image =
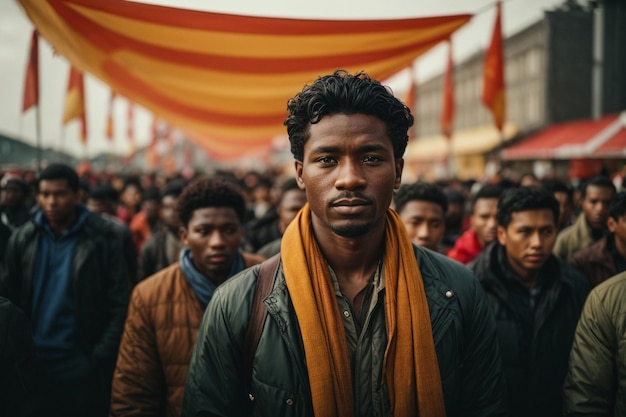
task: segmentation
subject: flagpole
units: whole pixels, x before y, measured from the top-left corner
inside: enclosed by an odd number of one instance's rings
[[[40,110],[41,106],[40,102],[36,107],[36,147],[37,173],[40,173],[42,168],[42,158],[41,137],[41,114]]]

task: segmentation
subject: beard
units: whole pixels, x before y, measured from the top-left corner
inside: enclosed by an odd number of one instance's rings
[[[362,224],[342,226],[335,226],[331,225],[330,227],[333,232],[341,237],[350,238],[358,237],[366,235],[372,229],[373,223],[369,222],[368,223]]]

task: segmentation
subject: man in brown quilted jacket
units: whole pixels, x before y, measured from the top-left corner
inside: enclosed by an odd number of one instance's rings
[[[178,262],[160,271],[138,284],[133,291],[113,381],[110,416],[181,416],[183,393],[188,367],[202,317],[216,287],[238,272],[263,260],[260,256],[242,252],[240,248],[244,237],[242,224],[246,207],[244,198],[234,186],[222,180],[203,178],[188,185],[179,198],[178,209],[182,225],[180,235],[185,247]]]

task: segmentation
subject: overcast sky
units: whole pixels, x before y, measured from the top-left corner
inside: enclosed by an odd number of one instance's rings
[[[358,2],[330,0],[317,0],[313,2],[278,0],[143,0],[141,2],[224,13],[281,17],[328,19],[363,19],[408,18],[467,13],[476,15],[471,21],[455,33],[453,40],[455,61],[460,61],[488,44],[493,25],[494,9],[492,0],[362,0]],[[40,80],[42,135],[42,146],[61,149],[77,156],[93,156],[104,151],[112,151],[123,154],[129,151],[125,135],[126,103],[119,99],[115,105],[116,129],[114,141],[110,143],[105,139],[104,130],[109,87],[93,77],[87,77],[86,84],[89,142],[85,148],[78,140],[78,127],[76,121],[64,128],[61,123],[68,73],[68,63],[62,56],[54,56],[48,44],[44,40],[40,44]],[[21,110],[24,76],[30,38],[33,27],[16,0],[0,0],[0,133],[21,139],[34,145],[36,141],[35,113],[33,109],[22,116]],[[563,4],[564,0],[511,0],[503,2],[503,29],[506,35],[513,34],[541,18],[544,12]],[[417,79],[427,79],[443,71],[445,60],[445,48],[439,45],[417,61]],[[136,135],[139,146],[148,143],[151,114],[141,109],[136,112]],[[395,91],[406,90],[408,77],[399,76],[389,82]]]

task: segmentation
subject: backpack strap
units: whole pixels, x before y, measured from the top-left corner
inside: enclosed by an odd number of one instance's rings
[[[267,308],[263,301],[268,296],[272,289],[278,270],[281,258],[279,253],[266,260],[261,263],[254,294],[253,302],[244,341],[243,350],[243,369],[246,386],[249,392],[251,388],[253,363],[255,354],[267,316]]]

